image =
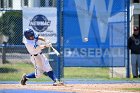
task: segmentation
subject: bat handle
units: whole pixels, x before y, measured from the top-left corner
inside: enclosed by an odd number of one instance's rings
[[[60,54],[54,47],[53,49],[53,47],[52,45],[51,47],[58,57]]]

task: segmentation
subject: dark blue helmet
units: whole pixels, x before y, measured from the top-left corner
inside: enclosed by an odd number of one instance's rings
[[[30,40],[30,36],[31,37],[35,35],[33,30],[31,29],[27,29],[24,31],[24,35],[26,39]]]

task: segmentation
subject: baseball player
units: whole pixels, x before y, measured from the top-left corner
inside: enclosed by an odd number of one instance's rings
[[[24,35],[23,38],[24,38],[23,42],[25,45],[27,49],[30,54],[31,58],[31,62],[33,63],[35,70],[35,72],[28,74],[23,75],[21,81],[20,80],[21,85],[26,85],[26,81],[29,79],[34,78],[38,78],[43,74],[49,77],[54,81],[53,85],[56,86],[61,84],[63,84],[59,82],[54,73],[50,65],[48,60],[44,54],[42,54],[42,49],[49,47],[50,47],[53,45],[50,43],[46,45],[38,45],[38,41],[40,40],[46,42],[46,41],[43,37],[36,35],[32,29],[27,29],[24,31]]]

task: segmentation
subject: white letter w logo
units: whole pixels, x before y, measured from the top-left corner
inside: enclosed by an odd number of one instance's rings
[[[91,0],[90,5],[88,10],[87,1],[89,0],[74,0],[76,5],[77,13],[80,27],[82,39],[86,38],[87,37],[88,37],[90,25],[92,20],[94,6],[95,8],[97,18],[97,22],[99,31],[100,37],[101,42],[104,43],[106,39],[108,27],[108,19],[110,16],[113,3],[113,0],[109,0],[109,5],[107,10],[107,8],[105,0]]]

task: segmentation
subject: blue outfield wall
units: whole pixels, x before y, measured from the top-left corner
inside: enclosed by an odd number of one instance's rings
[[[64,47],[64,66],[85,66],[106,67],[111,67],[109,66],[121,67],[126,66],[128,56],[127,53],[127,35],[129,27],[127,27],[128,17],[127,19],[128,11],[127,13],[128,0],[64,0],[63,3],[63,29],[64,41],[63,39]]]

